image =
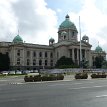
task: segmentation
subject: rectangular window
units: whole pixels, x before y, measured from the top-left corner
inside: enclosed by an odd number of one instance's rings
[[[33,57],[36,57],[36,52],[34,50],[33,55]]]
[[[17,65],[20,65],[20,59],[18,57],[17,61]]]
[[[30,51],[27,51],[27,57],[30,57]]]
[[[47,57],[47,52],[45,52],[45,57]]]
[[[17,56],[20,56],[20,50],[17,50]]]
[[[30,65],[30,61],[31,60],[27,59],[27,65]]]
[[[39,55],[39,57],[42,57],[42,52],[40,52]]]
[[[50,56],[50,58],[53,58],[53,53],[51,51]]]

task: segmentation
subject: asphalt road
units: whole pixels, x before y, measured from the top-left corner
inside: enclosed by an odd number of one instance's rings
[[[28,83],[20,82],[21,80],[20,78],[19,81],[15,81],[19,79],[14,78],[10,79],[9,78],[10,82],[7,78],[5,81],[5,82],[2,80],[0,80],[0,107],[107,107],[107,79],[102,79],[86,80],[82,80],[64,81],[47,82],[37,83]],[[13,80],[16,80],[14,81],[18,83],[16,84],[15,85]]]

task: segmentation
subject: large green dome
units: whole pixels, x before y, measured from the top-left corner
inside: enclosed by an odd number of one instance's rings
[[[97,52],[102,52],[102,48],[98,45],[95,50]]]
[[[70,19],[69,15],[66,15],[65,20],[66,21],[63,21],[59,27],[61,29],[67,28],[71,28],[72,30],[76,30],[77,31],[76,27],[73,22],[70,21]]]
[[[13,40],[14,43],[23,43],[23,40],[18,34]]]

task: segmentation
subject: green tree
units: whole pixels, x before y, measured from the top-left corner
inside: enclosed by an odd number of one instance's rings
[[[73,62],[72,58],[68,58],[64,56],[62,56],[57,62],[55,66],[57,68],[71,68],[78,67],[78,65]]]
[[[95,63],[94,61],[96,68],[102,68],[102,66],[104,61],[104,57],[100,55],[101,56],[97,56],[95,59]]]
[[[107,69],[107,61],[105,59],[102,63],[102,68]]]
[[[7,70],[5,71],[9,70],[10,64],[10,60],[8,54],[9,53],[4,54],[0,53],[0,71],[2,71]]]

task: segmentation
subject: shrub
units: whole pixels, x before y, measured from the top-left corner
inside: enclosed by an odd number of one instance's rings
[[[88,78],[88,74],[86,73],[76,73],[75,78],[76,79],[87,79]]]
[[[91,78],[106,78],[106,74],[104,73],[100,74],[102,73],[96,73],[98,74],[93,74],[92,73]]]
[[[35,75],[33,78],[34,82],[41,81],[41,75]]]
[[[56,80],[57,80],[57,79],[56,75],[52,74],[50,75],[49,76],[51,81]]]
[[[45,75],[41,77],[41,80],[44,81],[49,81],[49,80],[48,76]]]
[[[29,82],[33,82],[34,81],[33,76],[30,76],[29,78]]]
[[[75,78],[76,79],[81,79],[81,73],[76,73]]]
[[[95,73],[91,75],[91,78],[97,78],[97,73],[96,75]]]
[[[26,82],[29,82],[29,77],[26,75],[24,78],[25,83]]]
[[[56,76],[57,80],[63,80],[64,79],[64,75],[60,74],[57,74],[57,78]]]

